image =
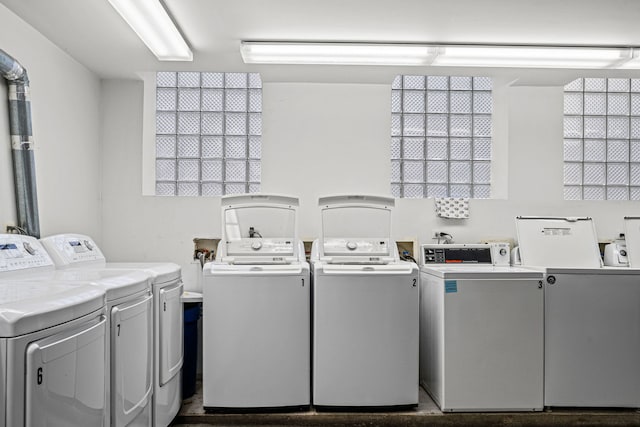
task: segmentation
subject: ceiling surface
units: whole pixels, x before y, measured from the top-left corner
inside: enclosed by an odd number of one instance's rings
[[[282,81],[352,81],[373,82],[387,79],[399,73],[442,74],[456,72],[483,74],[514,74],[514,70],[457,70],[423,67],[396,67],[244,65],[239,52],[240,40],[404,42],[589,45],[640,46],[640,0],[327,0],[164,0],[164,4],[180,28],[194,54],[194,62],[159,62],[106,0],[0,0],[8,8],[77,60],[103,78],[135,78],[137,73],[161,70],[242,71],[262,72],[263,80]],[[566,77],[562,71],[527,71],[528,80]]]

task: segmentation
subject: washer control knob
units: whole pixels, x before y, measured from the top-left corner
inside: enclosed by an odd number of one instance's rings
[[[501,248],[499,251],[500,256],[505,256],[507,254],[507,250],[505,248]]]
[[[350,241],[346,243],[346,245],[347,249],[351,250],[355,250],[358,246],[356,242],[352,242]]]
[[[262,242],[260,241],[256,241],[251,244],[251,248],[254,250],[259,250],[262,246]]]
[[[35,250],[31,245],[29,242],[23,242],[24,249],[31,255],[35,255]]]
[[[84,243],[86,247],[89,251],[91,251],[95,248],[94,247],[88,240],[84,240]]]
[[[625,256],[627,256],[627,251],[623,249],[619,251],[620,255],[624,257]]]

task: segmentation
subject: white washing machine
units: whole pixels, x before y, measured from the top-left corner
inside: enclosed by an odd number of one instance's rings
[[[153,296],[153,363],[147,366],[153,366],[153,375],[152,424],[159,427],[168,426],[179,411],[182,403],[181,396],[181,371],[183,360],[183,311],[181,299],[183,288],[180,267],[175,263],[134,262],[108,263],[98,245],[88,236],[76,234],[62,234],[40,239],[59,269],[135,269],[151,275],[151,288]]]
[[[12,273],[28,267],[52,267],[52,262],[44,251],[31,253],[19,240],[0,243],[0,320],[0,374],[2,381],[0,388],[0,426],[103,426],[108,425],[108,411],[106,406],[105,363],[106,324],[104,291],[93,285],[69,285],[65,282],[45,281],[32,282],[19,278],[11,279]]]
[[[302,244],[298,239],[296,217],[299,199],[285,196],[251,194],[222,197],[223,238],[219,244],[215,262],[205,264],[203,272],[203,405],[209,409],[277,408],[284,409],[310,406],[310,286],[309,269]]]
[[[539,271],[509,266],[509,244],[425,244],[421,246],[420,303],[420,383],[443,411],[538,411],[543,409],[544,307],[543,274]]]
[[[542,268],[545,275],[545,406],[588,407],[640,407],[640,305],[640,270],[627,267],[602,267],[595,227],[591,218],[537,217],[518,217],[516,221],[522,265]]]
[[[322,407],[388,407],[413,406],[418,404],[419,278],[417,265],[399,260],[396,244],[391,238],[391,211],[395,199],[381,196],[344,196],[320,197],[322,228],[321,237],[312,245],[313,314],[313,404]]]
[[[56,271],[53,262],[47,267],[26,267],[12,277],[33,281],[61,281],[69,283],[89,283],[103,289],[106,295],[107,323],[108,338],[106,344],[107,363],[106,365],[107,407],[111,426],[151,426],[151,420],[153,344],[152,339],[152,297],[150,289],[150,275],[136,270],[114,269],[105,270],[91,269],[75,269]],[[35,253],[47,253],[41,243],[33,237],[16,235],[0,235],[0,244],[15,244],[26,248]],[[0,273],[1,278],[7,274]]]

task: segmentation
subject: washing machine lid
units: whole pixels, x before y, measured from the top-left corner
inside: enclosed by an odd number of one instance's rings
[[[305,254],[300,254],[297,233],[297,211],[299,203],[297,198],[288,196],[265,194],[248,194],[244,195],[224,196],[221,201],[223,238],[218,257],[222,262],[244,264],[286,264],[298,261]]]
[[[142,292],[150,290],[151,285],[152,275],[141,270],[129,269],[87,269],[77,269],[59,270],[55,272],[53,276],[54,280],[75,282],[76,281],[89,282],[94,285],[101,287],[105,291],[107,302],[112,301]]]
[[[137,269],[142,270],[152,276],[152,284],[153,286],[175,281],[181,279],[181,267],[177,264],[169,262],[111,262],[106,264],[106,268],[121,269]]]
[[[521,258],[523,266],[556,267],[600,268],[602,265],[594,222],[590,217],[545,217],[521,216],[516,218],[516,226]]]
[[[152,275],[141,270],[129,269],[112,269],[88,267],[86,268],[78,268],[48,271],[35,271],[27,276],[21,276],[13,280],[38,281],[55,281],[77,283],[75,282],[89,283],[93,285],[102,287],[106,294],[107,301],[112,301],[142,292],[146,290],[150,290]]]
[[[640,268],[640,217],[634,217],[628,216],[624,218],[624,225],[627,255],[629,262],[629,267],[636,268]]]
[[[97,286],[86,284],[73,284],[51,281],[1,281],[0,286],[0,337],[14,337],[34,332],[64,323],[94,312],[104,307],[105,301],[105,292]]]
[[[397,262],[398,258],[395,242],[391,238],[391,211],[395,203],[394,199],[390,197],[374,195],[334,195],[319,198],[318,202],[321,212],[321,234],[318,245],[319,259],[324,262],[337,264],[350,263],[384,264]]]

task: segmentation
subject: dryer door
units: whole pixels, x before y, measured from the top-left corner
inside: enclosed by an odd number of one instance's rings
[[[103,426],[106,418],[105,373],[105,355],[106,321],[104,317],[100,317],[82,326],[30,343],[26,349],[26,363],[25,408],[26,425],[31,426],[45,425],[50,426]]]
[[[128,425],[147,405],[151,399],[152,387],[153,345],[153,316],[152,295],[146,295],[133,301],[113,307],[111,313],[111,376],[112,422],[116,425]]]
[[[161,387],[172,379],[180,371],[183,361],[183,308],[181,297],[183,290],[183,286],[181,282],[176,283],[178,284],[168,286],[161,289],[159,293],[159,351],[160,369],[159,374]]]

